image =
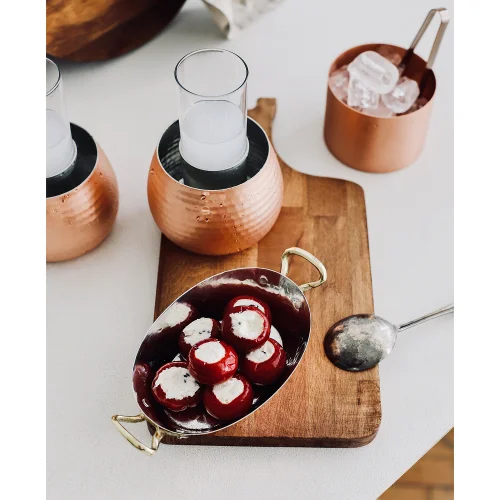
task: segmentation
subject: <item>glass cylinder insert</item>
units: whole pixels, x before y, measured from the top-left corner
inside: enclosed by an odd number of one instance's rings
[[[184,160],[193,167],[207,171],[221,171],[237,166],[244,161],[248,153],[248,143],[246,129],[247,119],[246,89],[248,74],[247,65],[239,56],[229,51],[217,49],[204,49],[190,53],[180,60],[175,69],[175,76],[179,89],[180,152]]]
[[[67,117],[63,96],[61,75],[58,66],[51,59],[46,59],[46,176],[47,178],[59,175],[74,163],[76,156],[76,147],[71,135],[70,127],[70,123]]]

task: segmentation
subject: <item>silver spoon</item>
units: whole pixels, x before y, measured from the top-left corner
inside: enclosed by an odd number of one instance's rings
[[[454,305],[452,304],[409,322],[397,326],[377,316],[368,314],[359,314],[347,317],[334,324],[328,331],[324,340],[325,353],[333,364],[344,370],[351,371],[362,371],[373,367],[390,354],[396,342],[398,333],[414,326],[454,311]]]

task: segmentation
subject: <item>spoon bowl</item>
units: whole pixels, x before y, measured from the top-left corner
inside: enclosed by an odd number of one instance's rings
[[[325,351],[331,362],[340,368],[349,371],[361,371],[375,366],[391,352],[397,339],[397,327],[380,317],[367,314],[358,314],[346,318],[334,324],[327,333],[324,340]]]
[[[454,306],[450,305],[415,320],[397,326],[378,316],[370,314],[359,314],[347,317],[334,324],[328,331],[324,340],[324,347],[326,355],[335,366],[347,371],[363,371],[375,366],[391,353],[396,342],[398,333],[426,321],[454,311]]]

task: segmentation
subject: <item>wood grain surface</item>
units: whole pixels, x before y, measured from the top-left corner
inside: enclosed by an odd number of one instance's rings
[[[118,56],[137,48],[151,39],[165,27],[175,16],[186,0],[46,0],[46,51],[50,56],[77,61],[94,61],[103,60]]]
[[[453,429],[444,437],[416,463],[391,486],[387,491],[380,496],[378,500],[453,500],[454,496],[454,431]]]
[[[255,246],[238,254],[220,257],[210,257],[192,254],[179,248],[162,236],[155,313],[155,318],[174,300],[187,289],[211,275],[237,267],[264,267],[280,271],[280,255],[288,247],[296,246],[309,251],[324,263],[328,272],[328,282],[321,287],[306,292],[312,315],[311,337],[303,360],[287,383],[273,399],[243,421],[229,428],[210,435],[180,439],[165,438],[165,443],[221,445],[354,447],[365,445],[375,437],[380,424],[381,412],[378,367],[358,374],[341,371],[329,362],[323,350],[323,337],[330,326],[341,318],[356,313],[373,313],[373,302],[364,194],[360,186],[347,181],[309,176],[293,170],[280,159],[285,185],[284,201],[280,216],[270,233]],[[276,99],[258,99],[257,106],[248,112],[266,131],[271,139],[271,129],[276,110]],[[314,269],[302,259],[293,257],[289,275],[298,285],[316,278]]]

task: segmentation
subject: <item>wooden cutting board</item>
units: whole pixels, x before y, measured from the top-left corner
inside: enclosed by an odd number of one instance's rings
[[[192,254],[178,247],[162,236],[155,312],[155,318],[174,300],[186,290],[211,275],[237,267],[264,267],[280,271],[280,255],[286,248],[295,246],[308,250],[326,265],[329,280],[323,286],[306,292],[312,315],[311,337],[303,360],[287,383],[273,399],[242,422],[211,435],[191,437],[181,440],[165,438],[164,442],[179,444],[279,446],[354,447],[368,444],[375,436],[380,425],[381,411],[378,367],[358,374],[340,370],[330,363],[323,351],[323,337],[330,326],[341,318],[356,313],[373,313],[373,303],[366,216],[363,189],[359,186],[347,181],[309,176],[293,170],[280,159],[285,188],[284,201],[280,216],[270,233],[255,246],[240,253],[221,257],[209,257]],[[276,99],[258,99],[257,107],[248,112],[266,131],[271,139],[271,128],[276,109]],[[315,271],[301,258],[293,258],[290,269],[290,276],[298,285],[315,279]]]
[[[77,61],[99,61],[119,56],[144,44],[161,31],[177,14],[186,0],[46,0],[46,51],[49,56]]]

